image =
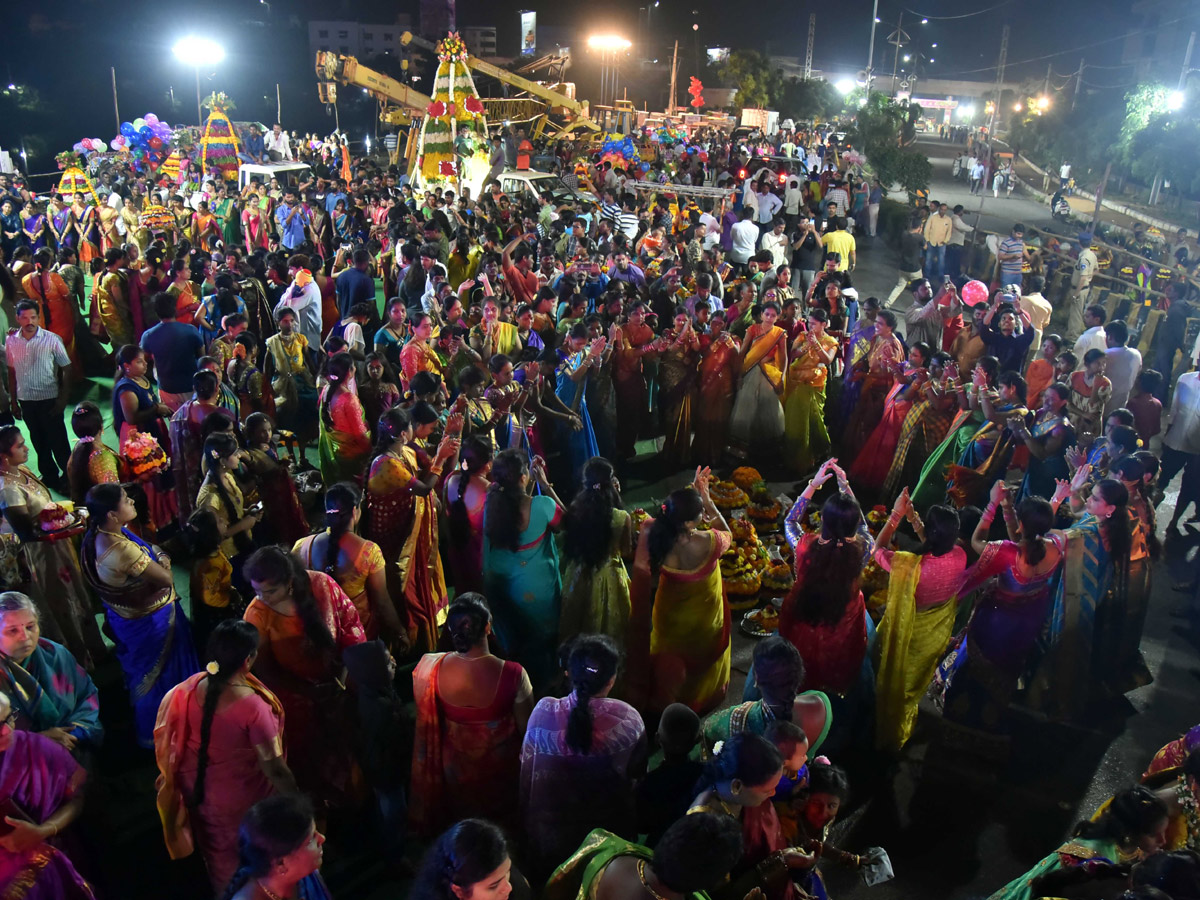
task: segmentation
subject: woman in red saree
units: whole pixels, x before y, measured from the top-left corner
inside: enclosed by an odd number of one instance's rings
[[[891,310],[881,310],[876,319],[876,334],[858,372],[851,376],[862,381],[861,393],[846,425],[843,437],[843,453],[856,457],[868,441],[869,436],[883,416],[885,402],[904,360],[904,349],[894,332],[898,319]]]
[[[702,358],[700,363],[696,407],[694,411],[695,433],[693,452],[697,461],[703,465],[712,465],[719,462],[728,444],[728,433],[736,380],[740,367],[740,344],[727,330],[725,316],[715,316],[710,320],[709,333],[700,337]]]
[[[636,302],[630,309],[627,323],[620,328],[615,336],[615,346],[613,377],[617,410],[617,452],[620,460],[631,459],[636,455],[636,442],[648,412],[647,385],[643,369],[643,357],[657,349],[654,332],[645,322],[647,307],[644,302]]]
[[[898,374],[894,385],[886,397],[883,415],[849,470],[850,479],[863,489],[876,492],[882,487],[887,477],[906,417],[920,394],[923,384],[928,381],[931,350],[925,342],[917,342],[910,347],[907,362]]]
[[[429,314],[421,313],[412,318],[413,337],[403,346],[399,357],[402,376],[402,387],[406,390],[414,375],[423,370],[441,377],[444,384],[445,378],[442,364],[430,342],[433,334],[434,320]]]
[[[429,496],[441,479],[444,466],[457,455],[459,443],[454,437],[444,437],[433,460],[412,445],[413,427],[408,411],[398,406],[384,412],[379,424],[376,448],[379,452],[368,471],[364,536],[378,544],[387,565],[389,593],[405,626],[410,645],[426,653],[437,646],[438,629],[444,619],[448,596],[438,545],[438,527],[434,499]],[[448,423],[447,434],[457,433]]]
[[[953,383],[957,378],[957,371],[949,354],[939,351],[930,358],[928,369],[930,377],[921,383],[911,408],[901,424],[898,441],[891,456],[890,466],[883,484],[884,497],[894,497],[906,485],[915,484],[925,462],[946,436],[959,410]]]
[[[362,792],[361,776],[351,748],[351,706],[341,675],[344,667],[340,655],[346,647],[365,642],[365,635],[354,605],[330,575],[304,570],[299,561],[281,547],[273,546],[258,549],[245,564],[245,576],[256,593],[243,618],[259,631],[259,650],[253,667],[255,673],[276,696],[284,711],[291,746],[289,764],[301,789],[326,806],[353,805]]]
[[[532,708],[532,687],[526,671],[517,662],[501,660],[490,653],[491,615],[482,594],[468,593],[458,596],[450,606],[445,627],[455,651],[423,655],[412,675],[417,716],[409,805],[410,824],[421,835],[435,834],[456,820],[479,816],[510,827],[516,824],[521,745]]]
[[[691,463],[691,436],[694,411],[693,394],[697,376],[697,365],[700,346],[698,337],[692,327],[686,308],[678,306],[675,311],[674,328],[663,335],[664,348],[659,362],[659,390],[658,397],[666,433],[660,459],[674,471]]]
[[[54,259],[53,251],[43,247],[34,256],[35,271],[24,276],[21,283],[26,297],[38,303],[41,326],[57,335],[62,341],[72,362],[71,378],[81,379],[83,374],[75,341],[75,326],[77,310],[69,289],[62,276],[52,270]]]

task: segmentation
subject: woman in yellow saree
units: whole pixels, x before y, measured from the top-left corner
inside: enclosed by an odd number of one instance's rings
[[[683,703],[702,715],[721,705],[727,691],[730,674],[730,612],[723,594],[719,561],[732,539],[726,522],[712,502],[709,492],[710,470],[698,469],[693,485],[674,491],[663,505],[659,517],[643,522],[634,564],[634,588],[631,593],[629,693],[643,694],[650,708],[660,712],[673,702]],[[696,530],[702,519],[711,524],[711,531]]]
[[[495,355],[502,354],[511,358],[517,358],[521,355],[522,345],[516,325],[501,320],[498,300],[494,297],[488,297],[484,300],[482,311],[483,319],[479,324],[472,327],[468,334],[468,343],[481,357],[485,364]]]
[[[791,348],[792,359],[788,369],[788,388],[785,410],[786,451],[789,464],[801,473],[809,471],[817,458],[826,456],[830,448],[830,441],[824,418],[828,370],[838,352],[838,340],[825,332],[829,316],[826,310],[815,308],[809,312],[807,331],[797,336]]]
[[[906,490],[896,500],[892,513],[876,540],[873,553],[875,561],[890,574],[885,613],[878,626],[876,641],[876,746],[888,752],[900,751],[911,735],[917,718],[917,704],[931,683],[938,664],[950,642],[957,608],[957,596],[967,568],[966,551],[958,545],[959,519],[957,511],[945,506],[932,506],[924,523],[918,518]],[[924,540],[917,553],[895,552],[887,549],[903,516],[909,517]]]
[[[731,438],[743,446],[776,442],[785,435],[785,419],[781,396],[784,392],[787,361],[787,335],[784,329],[775,325],[782,311],[777,303],[769,302],[762,306],[761,323],[749,327],[742,345],[741,377],[730,425]]]

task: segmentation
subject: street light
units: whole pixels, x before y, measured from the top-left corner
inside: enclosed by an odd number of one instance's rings
[[[1048,108],[1050,104],[1050,99],[1045,96],[1041,96],[1037,98],[1036,105],[1039,110],[1044,110]]]
[[[179,61],[194,68],[196,86],[198,121],[203,125],[200,90],[199,69],[202,65],[219,64],[225,57],[225,50],[221,45],[207,38],[193,35],[182,38],[176,42],[172,49],[175,56]]]
[[[1022,103],[1015,103],[1012,109],[1016,112],[1021,112],[1023,108]]]
[[[1179,90],[1175,90],[1168,94],[1166,103],[1168,111],[1177,111],[1183,107],[1185,98],[1183,92]]]
[[[612,99],[615,103],[617,92],[617,58],[618,54],[629,50],[632,45],[631,41],[621,36],[613,34],[590,35],[586,41],[588,48],[599,52],[601,60],[601,79],[600,102],[603,106],[611,89]]]
[[[857,86],[855,80],[848,78],[844,78],[837,81],[834,86],[835,88],[840,94],[845,95],[854,90]]]

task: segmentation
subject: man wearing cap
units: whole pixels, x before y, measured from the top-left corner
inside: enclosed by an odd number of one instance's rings
[[[1091,283],[1099,267],[1097,255],[1091,248],[1093,237],[1092,232],[1084,232],[1079,235],[1081,248],[1072,275],[1068,304],[1068,320],[1066,335],[1068,339],[1078,338],[1085,330],[1083,314],[1086,307]]]

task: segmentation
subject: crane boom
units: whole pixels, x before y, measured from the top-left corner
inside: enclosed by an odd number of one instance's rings
[[[397,80],[359,64],[356,58],[320,50],[316,57],[316,74],[325,81],[336,81],[344,84],[361,87],[378,100],[397,104],[423,114],[432,101],[429,97]]]
[[[466,60],[467,66],[481,73],[513,86],[545,101],[553,107],[561,107],[576,117],[579,124],[591,131],[600,132],[600,125],[590,118],[588,104],[546,87],[534,81],[527,79],[473,56],[468,56]],[[401,36],[401,44],[406,46],[410,43],[436,53],[435,43],[405,31]]]

